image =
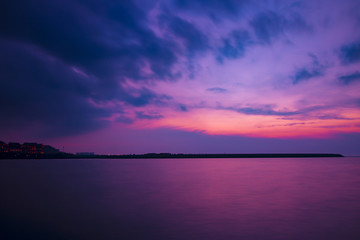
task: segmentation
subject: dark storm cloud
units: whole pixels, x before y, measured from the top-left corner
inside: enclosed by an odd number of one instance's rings
[[[40,132],[35,133],[38,135],[53,136],[71,135],[82,133],[103,127],[108,123],[101,118],[109,117],[111,110],[104,108],[98,108],[94,106],[89,102],[88,97],[91,93],[92,89],[87,79],[76,73],[60,62],[55,60],[51,61],[44,59],[42,54],[32,54],[37,49],[29,49],[18,44],[15,44],[4,41],[0,41],[0,49],[1,53],[0,64],[0,106],[1,110],[0,127],[0,132],[4,132],[8,128],[12,128],[20,131],[34,128],[40,125]]]
[[[349,64],[360,61],[360,41],[358,42],[357,42],[342,46],[340,50],[340,54],[339,56],[343,64]]]
[[[136,118],[139,119],[155,120],[157,120],[163,118],[163,115],[155,114],[147,114],[141,111],[137,111],[139,112],[136,112]]]
[[[98,79],[81,74],[55,58],[49,61],[50,56],[31,46],[2,40],[0,44],[1,57],[0,62],[0,105],[2,114],[0,120],[0,131],[12,128],[20,131],[37,127],[41,130],[35,134],[50,137],[73,135],[92,131],[106,126],[110,123],[105,119],[114,114],[122,114],[121,108],[113,107],[106,107],[107,100],[99,97]],[[160,96],[145,88],[127,91],[119,87],[111,90],[118,100],[133,106],[144,106],[150,103],[168,100],[167,96]],[[121,115],[116,121],[124,123],[130,123],[133,121]]]
[[[210,88],[206,89],[207,91],[215,93],[224,93],[228,92],[228,90],[223,88],[217,87],[213,87],[215,88]]]
[[[229,17],[237,16],[241,10],[245,5],[250,2],[246,0],[175,0],[175,4],[178,8],[192,10],[199,13],[203,13],[208,14],[210,18],[214,20],[219,20],[218,15]]]
[[[0,10],[0,32],[1,36],[31,43],[41,48],[60,59],[83,69],[88,73],[101,77],[106,77],[106,81],[111,81],[114,74],[142,79],[141,68],[147,60],[156,77],[171,77],[170,67],[176,60],[170,43],[157,38],[150,30],[146,28],[144,23],[146,15],[141,11],[130,1],[101,1],[101,5],[96,1],[39,1],[35,2],[25,0],[23,1],[7,1]]]
[[[288,18],[280,14],[273,11],[265,11],[267,12],[262,12],[254,16],[254,18],[250,20],[249,24],[254,30],[256,36],[261,43],[270,44],[276,38],[281,35],[286,31],[295,31],[299,32],[306,31],[310,31],[311,28],[302,17],[298,14],[293,14]]]
[[[340,82],[346,85],[347,85],[351,83],[356,81],[360,81],[360,72],[358,71],[357,71],[351,74],[347,75],[346,75],[339,77]]]
[[[208,49],[208,40],[207,36],[202,33],[195,25],[181,18],[171,14],[166,12],[159,17],[160,25],[166,26],[169,31],[175,35],[183,40],[185,44],[190,55],[191,55],[199,51],[203,51]]]
[[[0,13],[0,85],[0,106],[2,110],[0,129],[32,129],[36,125],[42,130],[41,134],[51,136],[70,135],[93,131],[109,124],[105,119],[114,113],[118,113],[118,109],[98,106],[105,106],[110,101],[119,101],[132,106],[144,106],[150,103],[167,102],[166,96],[159,96],[146,88],[136,89],[124,89],[121,84],[125,78],[137,81],[146,80],[169,80],[177,78],[171,72],[171,68],[177,60],[174,53],[175,45],[168,41],[157,37],[146,25],[146,14],[130,1],[76,1],[50,1],[40,0],[35,2],[26,0],[1,2]],[[151,71],[145,74],[142,70],[147,65]]]

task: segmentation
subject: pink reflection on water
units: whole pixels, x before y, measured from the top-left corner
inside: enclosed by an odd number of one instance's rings
[[[360,178],[354,176],[354,172],[348,172],[346,163],[335,163],[327,164],[333,160],[311,159],[195,159],[186,160],[136,160],[128,163],[128,167],[137,172],[137,177],[133,179],[132,173],[124,174],[123,170],[113,168],[110,181],[113,185],[118,180],[129,180],[126,184],[130,190],[124,194],[131,204],[129,212],[145,211],[144,215],[152,214],[162,225],[166,226],[165,233],[170,235],[177,232],[194,233],[209,237],[220,236],[237,236],[249,239],[265,237],[267,239],[286,239],[290,237],[299,236],[292,239],[302,239],[314,237],[336,236],[346,230],[354,229],[360,217],[360,205],[355,202],[349,204],[348,200],[360,198],[360,190],[354,187],[354,181],[359,184]],[[114,214],[118,211],[122,212],[124,207],[120,202],[115,201],[108,207]],[[353,171],[360,171],[358,164]]]
[[[142,239],[269,239],[359,239],[360,205],[358,200],[360,196],[360,169],[359,158],[309,158],[305,159],[220,159],[104,160],[50,160],[0,161],[1,180],[0,187],[4,196],[0,200],[0,209],[4,217],[0,221],[11,232],[15,225],[17,234],[35,237],[41,233],[45,236],[64,236],[60,239],[88,239],[94,236],[105,239]],[[43,233],[44,226],[47,226],[47,232]]]

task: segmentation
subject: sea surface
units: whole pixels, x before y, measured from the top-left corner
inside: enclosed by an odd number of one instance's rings
[[[344,158],[274,158],[262,159],[132,159],[106,160],[102,159],[66,160],[0,160],[0,239],[126,239],[155,239],[178,240],[182,239],[207,240],[252,239],[267,240],[298,239],[305,240],[328,239],[345,240],[360,239],[360,157],[346,157]]]

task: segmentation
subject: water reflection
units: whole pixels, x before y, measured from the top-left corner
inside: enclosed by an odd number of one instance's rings
[[[6,233],[8,238],[27,238],[31,236],[41,239],[216,239],[360,239],[360,231],[357,226],[360,222],[360,161],[355,158],[327,159],[217,159],[101,160],[0,161],[0,188],[2,195],[0,209],[3,215],[1,222],[7,229]]]

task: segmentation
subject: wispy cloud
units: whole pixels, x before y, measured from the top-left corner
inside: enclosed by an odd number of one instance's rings
[[[163,118],[164,116],[157,114],[153,113],[147,114],[141,111],[137,112],[136,113],[136,118],[139,119],[153,120],[157,120]]]
[[[308,55],[312,58],[312,62],[307,66],[296,70],[294,75],[292,76],[293,82],[293,84],[297,84],[302,81],[317,77],[325,75],[324,74],[325,67],[321,64],[319,63],[318,59],[315,55],[311,54]]]
[[[242,108],[236,109],[237,112],[252,115],[256,115],[275,116],[289,116],[296,115],[299,113],[295,112],[279,111],[271,110],[273,109],[259,108],[250,108],[246,107],[248,108]]]
[[[222,56],[228,59],[236,59],[242,57],[244,57],[245,51],[246,48],[252,45],[253,45],[253,41],[250,36],[249,32],[246,30],[236,30],[232,31],[228,38],[223,39],[223,44],[219,49],[221,56]]]
[[[212,87],[214,88],[210,88],[206,89],[207,91],[215,93],[227,93],[228,91],[228,90],[223,88],[217,87]]]
[[[302,17],[298,14],[294,14],[289,18],[285,17],[285,16],[273,11],[266,11],[258,14],[254,16],[254,18],[250,21],[250,25],[253,28],[257,38],[261,43],[270,44],[273,40],[282,35],[287,31],[307,31],[311,28]]]
[[[355,72],[351,74],[340,76],[339,79],[343,84],[347,85],[351,83],[356,81],[360,81],[360,72],[358,71]]]
[[[341,47],[340,52],[340,58],[343,64],[349,64],[353,63],[358,62],[360,61],[360,42],[353,42],[355,43],[347,44]]]

